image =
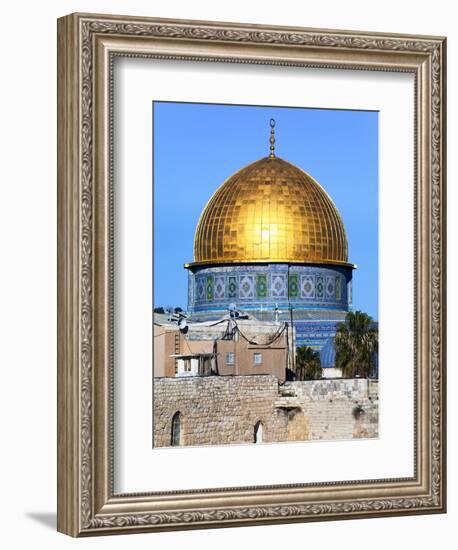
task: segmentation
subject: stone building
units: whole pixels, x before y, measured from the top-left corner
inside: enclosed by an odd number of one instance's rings
[[[264,321],[280,320],[294,325],[296,346],[306,345],[320,351],[332,340],[336,330],[336,324],[344,320],[351,304],[353,264],[348,262],[348,245],[344,224],[334,203],[323,187],[302,169],[275,155],[274,121],[271,120],[270,155],[242,168],[223,183],[212,196],[200,216],[195,234],[193,262],[185,265],[189,272],[188,295],[188,311],[193,321],[219,320],[233,305]],[[322,362],[324,368],[334,368],[333,357],[327,353]]]
[[[264,322],[253,319],[232,319],[228,316],[216,323],[212,322],[188,323],[184,332],[175,324],[157,316],[154,326],[154,377],[176,377],[222,375],[251,375],[270,374],[281,380],[286,380],[292,349],[290,344],[292,337],[288,337],[289,329],[285,323],[277,322]]]

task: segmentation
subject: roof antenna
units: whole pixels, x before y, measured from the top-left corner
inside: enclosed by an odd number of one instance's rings
[[[269,157],[274,159],[275,155],[275,131],[274,129],[276,124],[275,119],[271,118],[270,121],[270,127],[271,127],[269,143],[270,141],[270,153]]]

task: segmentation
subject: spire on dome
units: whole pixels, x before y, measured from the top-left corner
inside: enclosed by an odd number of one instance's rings
[[[272,158],[275,157],[275,131],[274,129],[276,124],[275,119],[271,118],[270,121],[270,127],[271,127],[269,143],[270,141],[270,155],[268,155]]]

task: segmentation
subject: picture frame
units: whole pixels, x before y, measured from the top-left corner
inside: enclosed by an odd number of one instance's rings
[[[73,536],[83,536],[391,516],[446,512],[446,440],[445,299],[446,295],[445,142],[446,39],[442,37],[401,35],[244,24],[88,14],[74,14],[58,19],[58,531]],[[414,275],[414,475],[410,477],[344,481],[331,478],[326,482],[175,490],[119,494],[114,492],[114,423],[113,418],[115,342],[114,319],[114,283],[116,267],[113,242],[117,219],[113,207],[113,61],[120,57],[258,65],[401,73],[411,73],[415,79],[414,110]]]

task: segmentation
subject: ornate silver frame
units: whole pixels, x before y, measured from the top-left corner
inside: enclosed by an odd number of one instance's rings
[[[445,37],[409,36],[345,31],[85,14],[72,14],[58,20],[58,449],[58,531],[74,536],[249,525],[444,512],[446,492],[445,441]],[[111,203],[112,184],[111,87],[112,61],[115,56],[283,65],[383,71],[407,71],[416,75],[415,222],[416,281],[415,474],[413,478],[193,491],[117,495],[112,493],[112,429],[110,412],[112,405],[112,239],[113,223]]]

